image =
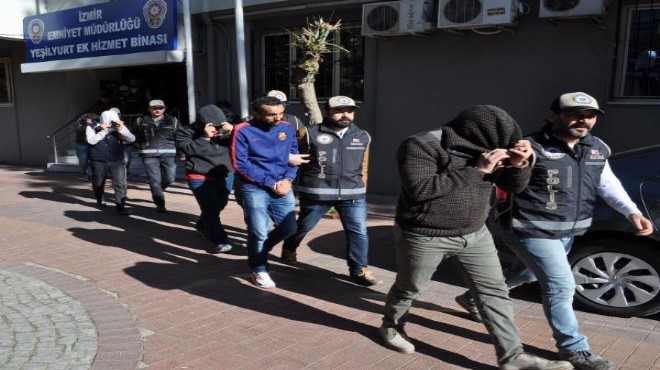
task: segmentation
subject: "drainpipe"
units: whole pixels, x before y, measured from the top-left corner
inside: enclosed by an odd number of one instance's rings
[[[246,118],[248,115],[248,105],[247,82],[246,64],[245,43],[243,9],[242,0],[236,0],[235,7],[236,37],[236,41],[238,72],[240,107],[241,118]]]
[[[207,91],[208,99],[207,104],[215,104],[217,100],[217,88],[216,59],[216,41],[215,37],[216,33],[214,25],[208,12],[201,14],[206,28],[206,60],[207,64],[206,68],[207,72]]]
[[[191,30],[191,17],[189,0],[182,0],[183,5],[184,29],[186,48],[186,67],[187,89],[189,120],[188,122],[191,123],[195,121],[196,114],[195,97],[194,64],[193,59],[193,49]]]

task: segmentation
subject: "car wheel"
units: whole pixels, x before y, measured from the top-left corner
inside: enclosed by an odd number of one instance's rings
[[[644,240],[636,241],[617,239],[594,239],[576,245],[574,250],[569,256],[569,260],[576,283],[576,290],[575,299],[576,303],[588,309],[608,315],[625,316],[645,316],[660,312],[660,249],[647,245]]]

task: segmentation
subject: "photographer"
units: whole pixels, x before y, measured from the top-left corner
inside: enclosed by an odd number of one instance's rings
[[[230,142],[229,135],[233,129],[232,125],[228,123],[221,109],[214,105],[208,105],[199,109],[197,122],[179,129],[176,136],[176,148],[185,155],[186,180],[200,207],[201,214],[196,224],[196,229],[208,239],[213,245],[206,250],[210,253],[224,253],[230,251],[233,247],[229,244],[227,234],[222,225],[219,215],[227,204],[229,195],[233,187],[233,171],[229,151]]]
[[[86,132],[86,140],[91,145],[90,152],[92,167],[92,186],[99,208],[104,206],[103,199],[105,183],[109,171],[111,175],[113,187],[115,192],[115,201],[117,211],[122,214],[130,214],[130,210],[125,207],[126,197],[126,167],[124,161],[123,143],[134,143],[135,137],[124,125],[123,121],[120,120],[116,112],[110,110],[102,112],[99,126],[93,127],[87,125]]]
[[[90,147],[86,137],[86,130],[88,126],[95,126],[99,119],[98,114],[86,113],[79,118],[78,123],[79,124],[76,130],[76,154],[81,170],[86,176],[88,182],[92,182],[92,171],[89,160],[90,156]]]

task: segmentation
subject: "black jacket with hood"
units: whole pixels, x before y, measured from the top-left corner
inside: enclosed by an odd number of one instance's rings
[[[503,110],[493,106],[481,105],[466,109],[439,130],[418,134],[404,139],[397,151],[397,160],[402,189],[398,201],[396,215],[396,223],[405,230],[424,235],[448,237],[465,235],[476,231],[483,227],[491,205],[490,201],[494,184],[509,192],[518,193],[524,189],[530,178],[531,168],[503,168],[492,174],[483,175],[475,166],[480,154],[499,148],[508,148],[522,138],[521,130],[516,121]]]
[[[203,136],[204,127],[207,123],[211,123],[217,126],[227,121],[222,111],[216,105],[208,105],[199,109],[196,122],[187,126],[181,126],[176,136],[176,146],[180,153],[185,154],[185,162],[184,166],[187,173],[206,175],[215,178],[223,178],[234,171],[231,165],[231,161],[229,152],[230,140],[227,134],[214,138],[208,139]]]

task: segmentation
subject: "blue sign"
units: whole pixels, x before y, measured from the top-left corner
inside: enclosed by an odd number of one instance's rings
[[[177,50],[177,17],[176,0],[123,0],[32,16],[24,18],[24,30],[26,46],[26,58],[28,63],[135,53],[142,52],[168,50]]]

